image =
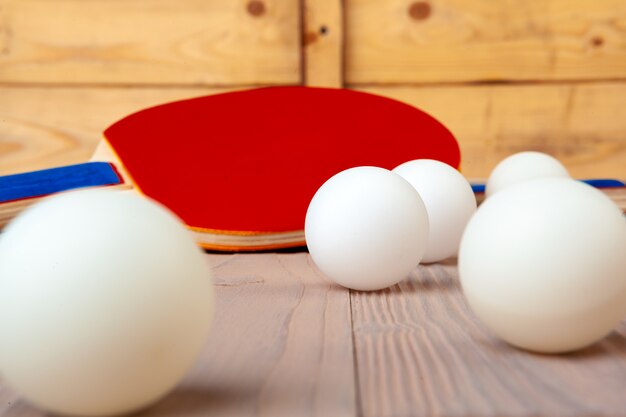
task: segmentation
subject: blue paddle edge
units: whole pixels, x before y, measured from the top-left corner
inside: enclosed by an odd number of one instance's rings
[[[618,180],[612,179],[584,179],[580,181],[592,186],[596,188],[616,188],[625,187],[626,185],[624,182]],[[475,183],[470,185],[475,193],[485,193],[485,184]]]
[[[0,204],[18,200],[40,197],[55,193],[79,188],[123,184],[123,180],[113,165],[107,162],[90,162],[68,166],[48,169],[0,177]]]
[[[79,188],[123,184],[123,180],[113,165],[107,162],[90,162],[80,164],[0,177],[0,203],[4,203],[24,199],[40,197],[55,193]],[[613,179],[586,179],[581,181],[597,188],[617,188],[626,186],[624,182]],[[485,193],[485,184],[475,183],[470,185],[475,193]]]

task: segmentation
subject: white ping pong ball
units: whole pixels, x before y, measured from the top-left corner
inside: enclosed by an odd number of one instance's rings
[[[550,353],[556,353],[577,350],[598,341],[610,332],[626,314],[626,220],[617,206],[603,193],[587,185],[570,179],[549,178],[532,181],[503,190],[483,203],[468,224],[461,242],[458,263],[461,285],[470,307],[481,321],[496,334],[511,344],[529,350]]]
[[[558,160],[548,154],[532,151],[527,151],[514,154],[502,160],[492,171],[486,184],[485,192],[486,198],[505,188],[525,181],[536,179],[552,177],[570,178],[568,171]]]
[[[419,263],[424,253],[428,236],[428,220],[424,204],[415,189],[403,178],[386,169],[374,167],[356,167],[338,173],[323,184],[314,196],[308,208],[305,224],[306,241],[311,257],[316,265],[328,278],[345,287],[357,290],[377,290],[393,285],[405,278]]]
[[[407,180],[417,190],[425,205],[429,220],[430,230],[426,250],[421,262],[428,263],[441,261],[457,254],[462,234],[467,223],[476,210],[476,198],[469,183],[460,172],[447,164],[436,160],[421,159],[407,162],[397,167],[393,171]]]
[[[179,220],[157,203],[130,193],[100,190],[86,190],[67,193],[51,197],[25,211],[10,224],[0,238],[0,372],[4,380],[34,404],[53,413],[89,416],[125,414],[148,406],[171,391],[194,362],[208,334],[213,311],[213,296],[209,269],[202,253]]]

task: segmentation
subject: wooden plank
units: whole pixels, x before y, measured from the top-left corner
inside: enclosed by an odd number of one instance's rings
[[[344,50],[343,0],[305,0],[303,4],[304,12],[303,46],[304,84],[310,86],[339,88],[343,86],[344,68],[343,58]]]
[[[626,3],[622,0],[508,0],[504,1],[482,0],[346,0],[346,83],[440,83],[497,80],[624,79],[626,75]]]
[[[323,280],[310,265],[307,253],[295,254],[227,255],[208,255],[208,260],[213,267],[217,306],[214,324],[208,343],[195,367],[172,394],[139,416],[270,416],[274,417],[319,416],[356,417],[355,382],[354,378],[348,291],[334,286]],[[0,385],[0,416],[40,417],[44,415],[17,398],[13,392]]]
[[[499,160],[514,152],[532,149],[550,153],[563,161],[573,176],[580,178],[607,176],[626,180],[626,83],[552,85],[435,87],[369,87],[362,90],[395,98],[424,109],[442,121],[460,141],[462,152],[462,170],[467,177],[486,178]],[[186,89],[84,88],[36,88],[0,87],[0,175],[82,162],[88,159],[101,136],[102,130],[115,121],[135,111],[152,105],[184,98],[220,92],[229,89],[193,88]]]
[[[267,0],[232,1],[210,0],[185,0],[173,2],[168,0],[110,0],[88,1],[60,0],[0,0],[0,82],[86,84],[181,84],[204,85],[240,84],[291,84],[300,82],[298,7],[297,1]]]
[[[626,83],[620,82],[604,83],[565,83],[561,84],[460,86],[435,87],[363,87],[358,89],[395,98],[427,111],[445,124],[459,140],[462,153],[462,171],[466,176],[474,178],[486,178],[499,161],[510,154],[525,150],[535,150],[549,153],[561,160],[569,170],[572,176],[579,178],[610,177],[626,179]]]
[[[490,335],[468,309],[462,297],[454,262],[418,267],[410,278],[389,289],[376,292],[349,292],[325,281],[316,271],[307,254],[209,255],[208,260],[213,267],[217,306],[214,328],[198,363],[174,392],[141,416],[200,416],[209,413],[222,416],[301,416],[412,416],[551,417],[626,416],[626,400],[622,393],[626,380],[626,321],[600,343],[575,354],[550,356],[533,354],[512,348]],[[44,416],[0,383],[0,415],[30,417]],[[358,376],[359,406],[357,411],[354,375]],[[352,342],[358,367],[354,372]]]
[[[622,323],[608,338],[578,353],[558,356],[538,355],[515,349],[496,339],[487,332],[468,309],[462,296],[455,264],[419,266],[409,279],[387,290],[376,292],[351,292],[356,359],[363,416],[414,416],[503,417],[551,417],[626,416],[626,397],[623,390],[626,385],[626,322]]]
[[[228,91],[233,89],[195,88],[184,89],[180,88],[161,89],[153,88],[140,89],[130,88],[36,88],[8,87],[0,87],[0,175],[29,171],[51,167],[83,162],[89,159],[102,135],[102,131],[111,124],[127,115],[147,107],[171,101],[202,95]]]

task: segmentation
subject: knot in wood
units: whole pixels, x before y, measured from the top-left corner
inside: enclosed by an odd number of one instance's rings
[[[265,5],[262,1],[257,0],[253,0],[247,3],[247,10],[249,14],[255,17],[258,17],[264,14],[266,10]]]
[[[428,2],[424,1],[417,1],[413,3],[409,6],[408,13],[412,19],[417,20],[424,20],[428,18],[431,14],[432,10],[432,6]]]

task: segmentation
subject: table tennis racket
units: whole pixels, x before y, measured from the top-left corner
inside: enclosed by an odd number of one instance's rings
[[[94,158],[110,163],[92,163],[0,178],[0,222],[6,221],[37,198],[57,191],[88,186],[109,186],[133,189],[162,203],[178,215],[195,235],[203,248],[218,250],[263,250],[304,245],[304,221],[307,207],[316,190],[329,178],[341,170],[360,165],[371,165],[392,168],[406,161],[419,158],[437,159],[458,168],[460,161],[459,146],[451,133],[433,117],[409,105],[388,98],[350,90],[293,86],[260,88],[183,100],[146,109],[126,117],[107,128]]]
[[[392,168],[411,159],[426,158],[438,159],[458,168],[460,161],[459,147],[450,132],[432,117],[408,105],[386,98],[350,90],[297,87],[272,87],[203,97],[156,106],[128,116],[108,128],[93,157],[94,162],[24,174],[0,177],[0,226],[40,197],[56,192],[83,187],[104,186],[135,190],[161,202],[180,216],[204,248],[229,251],[273,249],[304,245],[303,223],[308,203],[319,186],[338,171],[358,165],[372,165]],[[612,183],[592,184],[601,187],[617,187],[618,195],[623,197],[623,189]],[[481,192],[478,184],[475,188],[479,200]]]

